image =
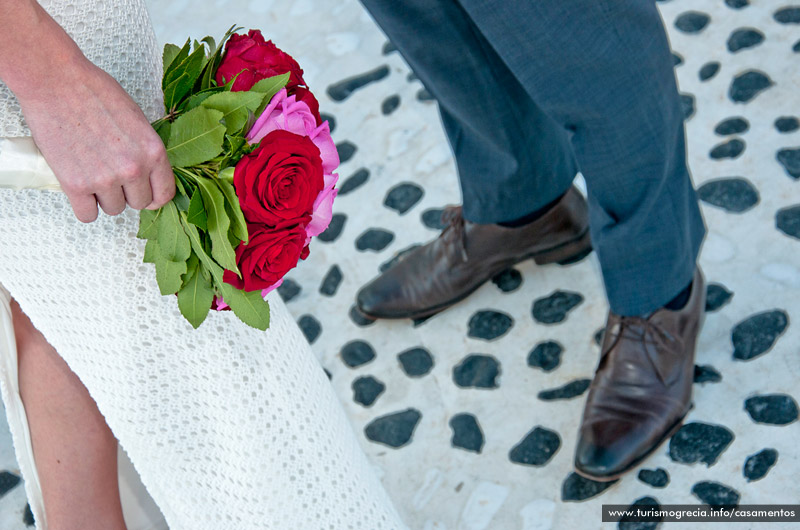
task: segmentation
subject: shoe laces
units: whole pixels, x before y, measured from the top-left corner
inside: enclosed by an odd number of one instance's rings
[[[446,225],[442,233],[442,237],[454,242],[460,253],[460,256],[463,262],[467,262],[468,256],[466,249],[466,242],[465,221],[462,214],[462,208],[459,206],[449,206],[444,209],[441,218],[442,223]]]

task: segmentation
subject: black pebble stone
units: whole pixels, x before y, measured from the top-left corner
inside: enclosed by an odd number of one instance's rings
[[[738,324],[732,330],[732,342],[734,347],[733,358],[740,360],[751,360],[769,351],[788,326],[788,316],[781,310],[772,310],[753,315]]]
[[[734,117],[723,120],[715,128],[715,133],[719,135],[724,136],[743,133],[749,130],[749,122],[745,119],[741,117]]]
[[[389,115],[399,108],[401,101],[401,99],[399,95],[396,94],[385,98],[381,105],[381,111],[383,115]]]
[[[604,482],[591,480],[583,477],[572,471],[566,478],[562,485],[561,492],[562,501],[567,502],[580,502],[597,496],[617,482],[620,479]]]
[[[666,470],[662,468],[658,468],[654,469],[641,469],[637,476],[639,480],[655,488],[665,488],[669,483],[669,476]]]
[[[776,227],[782,232],[788,236],[798,239],[800,239],[800,205],[780,209],[776,214]]]
[[[700,199],[705,202],[731,213],[742,213],[747,211],[754,207],[759,201],[759,194],[755,187],[746,179],[739,177],[731,177],[708,181],[699,187],[697,191]]]
[[[724,426],[696,422],[692,422],[683,425],[669,440],[669,457],[676,462],[686,464],[693,464],[699,462],[705,463],[709,467],[715,463],[732,442],[734,438],[734,433]]]
[[[24,511],[23,516],[23,522],[26,526],[30,527],[35,525],[35,520],[31,509],[29,504],[27,504]]]
[[[427,102],[434,101],[435,97],[425,88],[421,88],[416,95],[416,100],[423,102]]]
[[[693,34],[701,32],[708,24],[711,18],[707,14],[695,11],[689,11],[679,15],[675,21],[675,27],[685,33]]]
[[[570,311],[583,302],[583,296],[577,293],[566,291],[556,291],[550,295],[536,300],[533,305],[532,312],[533,318],[538,322],[546,324],[552,324],[564,321]]]
[[[783,133],[789,133],[794,131],[800,128],[800,122],[796,117],[792,116],[783,116],[775,119],[774,125],[777,131]]]
[[[22,478],[17,475],[8,471],[2,471],[0,474],[0,498],[1,498],[10,491],[20,484]]]
[[[326,296],[331,297],[335,295],[340,285],[343,278],[343,275],[338,265],[334,264],[329,270],[322,282],[318,292]]]
[[[335,241],[340,235],[344,227],[347,217],[345,214],[337,213],[332,215],[331,221],[328,227],[325,231],[318,235],[318,240],[328,243]]]
[[[490,310],[483,310],[475,313],[470,319],[468,325],[468,337],[490,341],[494,340],[504,335],[513,326],[514,322],[510,316],[504,313]]]
[[[283,301],[287,303],[299,295],[302,290],[301,286],[297,283],[289,278],[285,278],[281,285],[277,289],[277,290]]]
[[[313,344],[320,334],[322,330],[321,325],[317,319],[311,315],[306,314],[300,317],[298,321],[298,325],[309,343]]]
[[[770,447],[748,457],[745,462],[743,473],[748,482],[756,481],[764,477],[775,464],[778,458],[778,451]]]
[[[340,159],[340,163],[343,164],[351,159],[354,155],[357,150],[357,146],[349,141],[344,141],[336,144],[336,148]]]
[[[391,232],[383,229],[371,228],[362,233],[356,240],[356,248],[360,251],[366,251],[368,250],[377,252],[382,250],[388,246],[394,239],[394,234]]]
[[[336,127],[336,120],[334,116],[329,114],[324,113],[320,113],[320,116],[323,122],[328,120],[329,125],[329,129],[332,134]]]
[[[780,9],[774,13],[774,19],[778,22],[782,24],[800,24],[800,7],[789,6]]]
[[[604,337],[605,327],[598,329],[593,336],[593,339],[597,346],[601,346]]]
[[[778,161],[784,168],[788,175],[794,179],[800,179],[800,148],[786,148],[778,151],[776,157]]]
[[[370,84],[381,80],[389,76],[390,70],[387,65],[382,65],[372,70],[356,76],[348,78],[331,85],[327,89],[327,93],[332,100],[340,102],[346,99],[356,91]]]
[[[717,383],[722,380],[722,376],[713,366],[705,365],[694,365],[693,383],[708,383],[706,382]]]
[[[541,369],[546,372],[550,372],[554,370],[560,365],[563,348],[559,343],[552,341],[548,341],[537,344],[533,350],[529,354],[527,360],[528,366]]]
[[[764,41],[765,37],[762,32],[754,28],[740,28],[733,32],[728,39],[727,44],[728,49],[732,54],[745,49],[751,48],[760,44]]]
[[[695,97],[691,94],[681,94],[680,97],[685,121],[689,119],[694,115],[695,111]]]
[[[513,447],[509,453],[509,459],[513,462],[519,464],[535,466],[543,466],[548,463],[561,446],[561,439],[557,432],[541,427],[537,426],[527,434],[523,440]]]
[[[384,55],[388,55],[392,53],[397,51],[397,47],[390,41],[388,41],[383,45],[382,50],[382,54]]]
[[[434,208],[428,209],[423,212],[421,218],[422,221],[425,226],[432,229],[439,230],[443,229],[446,225],[442,220],[443,209]]]
[[[429,373],[432,369],[434,365],[433,357],[428,350],[420,347],[410,349],[398,354],[398,359],[404,372],[410,377],[420,377]]]
[[[697,483],[692,487],[691,492],[702,502],[710,506],[717,507],[726,506],[724,507],[738,506],[740,495],[733,489],[720,483],[709,481],[702,481]]]
[[[482,431],[475,416],[465,413],[453,416],[448,423],[453,431],[453,434],[451,442],[452,446],[477,453],[480,453],[484,445],[485,439]]]
[[[375,359],[376,354],[373,348],[366,342],[359,340],[355,340],[350,342],[349,342],[342,347],[340,354],[343,361],[349,368],[355,368],[368,363]]]
[[[350,307],[349,315],[350,319],[359,327],[366,327],[375,324],[376,320],[367,317],[358,311],[357,307],[354,305]]]
[[[539,392],[537,397],[542,400],[545,401],[561,400],[570,399],[581,395],[587,391],[591,383],[591,379],[578,379],[560,387]]]
[[[389,269],[398,263],[417,248],[421,245],[418,244],[414,244],[396,253],[391,259],[386,262],[382,263],[379,267],[379,271],[382,273]]]
[[[757,96],[758,94],[774,85],[773,81],[764,73],[756,70],[749,70],[734,77],[728,92],[730,99],[735,102],[747,103]]]
[[[663,520],[662,516],[657,516],[652,518],[645,520],[622,517],[618,523],[617,530],[655,530],[659,528]],[[661,506],[655,498],[649,496],[645,496],[634,501],[627,509],[634,510],[638,508],[660,510]]]
[[[401,215],[407,212],[423,198],[424,191],[419,185],[408,182],[404,182],[392,187],[387,193],[384,199],[384,205],[389,208],[396,211]]]
[[[678,66],[682,64],[684,61],[682,56],[674,52],[672,52],[673,64],[674,66]]]
[[[741,155],[745,149],[745,143],[742,139],[734,138],[716,146],[710,151],[709,156],[713,159],[717,160],[722,159],[734,159]]]
[[[749,0],[725,0],[726,5],[734,9],[741,9],[748,6],[749,4]]]
[[[481,388],[492,389],[498,387],[497,379],[500,374],[500,363],[493,357],[487,355],[475,354],[471,354],[464,359],[457,365],[453,368],[453,376],[455,384],[462,388]]]
[[[716,62],[710,62],[703,65],[700,70],[698,76],[701,81],[705,81],[709,80],[715,76],[719,72],[720,68],[720,63]]]
[[[338,196],[346,195],[360,187],[368,181],[370,174],[369,170],[365,168],[360,168],[345,180],[338,189]]]
[[[522,276],[520,272],[513,268],[509,268],[495,275],[491,280],[502,292],[507,293],[512,292],[519,288],[522,283]]]
[[[353,397],[354,401],[366,407],[370,407],[385,390],[386,385],[372,376],[364,376],[357,379],[352,383]]]
[[[365,428],[365,434],[368,439],[374,442],[380,443],[394,448],[398,448],[408,444],[411,440],[415,429],[423,415],[417,409],[410,408],[405,411],[394,413],[377,418],[368,424]]]
[[[795,400],[791,396],[784,394],[769,394],[750,397],[745,400],[744,408],[754,422],[759,423],[773,425],[787,425],[795,422],[798,418],[798,406]]]
[[[718,310],[729,303],[734,293],[730,291],[723,285],[715,283],[709,283],[707,287],[706,305],[705,310],[707,312],[713,312]]]

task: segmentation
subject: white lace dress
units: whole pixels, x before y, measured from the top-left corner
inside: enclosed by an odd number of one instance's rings
[[[39,530],[47,527],[16,376],[16,353],[8,306],[9,291],[86,386],[136,470],[121,455],[120,484],[129,530],[163,529],[182,530],[371,530],[404,528],[363,453],[323,371],[278,295],[271,295],[272,323],[265,333],[247,327],[229,313],[213,313],[199,329],[194,331],[178,312],[175,298],[160,296],[151,265],[142,263],[144,242],[135,237],[139,215],[132,210],[85,225],[76,220],[63,193],[49,191],[0,189],[0,285],[0,359],[0,385],[27,491]],[[41,2],[72,35],[92,60],[115,76],[151,117],[158,116],[159,58],[146,12],[140,0]],[[48,169],[37,151],[16,149],[27,140],[0,140],[0,175],[38,175],[46,180]],[[0,136],[22,136],[28,132],[14,109],[15,102],[0,86]]]

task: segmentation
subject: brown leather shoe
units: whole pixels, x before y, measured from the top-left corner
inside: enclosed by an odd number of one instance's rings
[[[570,261],[582,257],[591,251],[586,202],[580,193],[573,187],[549,210],[539,218],[522,227],[508,228],[493,224],[474,224],[463,219],[460,207],[449,207],[442,218],[448,224],[438,238],[412,251],[398,263],[363,287],[357,295],[357,309],[369,318],[420,318],[434,314],[465,298],[491,277],[512,265],[531,257],[539,264]]]
[[[600,481],[614,480],[640,463],[677,430],[690,409],[696,344],[704,316],[706,286],[699,267],[695,273],[690,298],[682,310],[674,311],[662,308],[647,318],[623,317],[610,313],[602,346],[600,361],[586,401],[574,462],[576,471],[584,477]]]

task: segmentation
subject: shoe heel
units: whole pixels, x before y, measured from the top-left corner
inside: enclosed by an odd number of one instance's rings
[[[540,253],[533,256],[534,261],[538,265],[557,263],[561,265],[566,265],[580,261],[591,253],[592,249],[590,234],[587,230],[582,236],[577,239],[554,248]]]

